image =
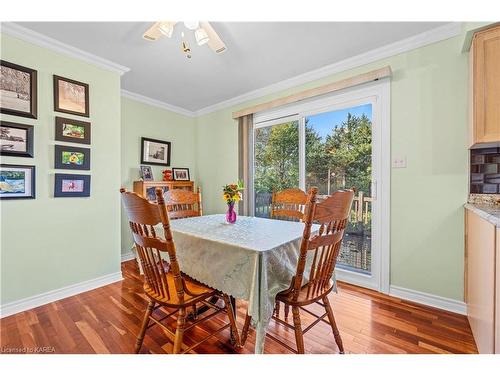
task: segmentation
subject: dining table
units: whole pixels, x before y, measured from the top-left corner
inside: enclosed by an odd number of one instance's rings
[[[248,314],[251,318],[251,325],[256,329],[255,353],[263,353],[266,331],[273,314],[276,295],[289,287],[296,270],[305,223],[246,216],[239,216],[234,224],[227,223],[224,214],[215,214],[174,220],[170,222],[173,238],[176,245],[177,255],[182,272],[199,281],[236,299],[248,301]],[[303,280],[307,281],[309,268],[307,264],[312,260],[308,256]],[[319,230],[319,225],[313,225],[312,230],[313,234]]]

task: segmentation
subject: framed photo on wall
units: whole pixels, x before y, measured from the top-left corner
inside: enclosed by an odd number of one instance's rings
[[[63,169],[86,170],[90,170],[90,148],[83,148],[73,147],[62,145],[55,145],[55,161],[54,163],[55,169]]]
[[[37,71],[33,69],[14,64],[0,59],[0,113],[37,119]]]
[[[140,172],[141,178],[145,181],[154,181],[153,172],[151,166],[140,165]]]
[[[54,111],[89,117],[89,85],[78,81],[54,75],[53,77],[54,91]]]
[[[29,157],[34,158],[34,140],[33,136],[34,132],[34,126],[2,121],[0,123],[0,155],[7,156]]]
[[[91,123],[77,120],[59,117],[56,117],[55,124],[55,140],[59,141],[86,144],[91,144]]]
[[[35,199],[35,166],[0,164],[0,199]]]
[[[141,140],[141,164],[156,165],[170,166],[171,143],[166,141],[148,138],[142,137]]]
[[[190,177],[189,170],[188,168],[173,168],[173,179],[176,181],[190,181]]]
[[[90,175],[70,174],[61,174],[55,173],[54,193],[54,197],[90,197],[90,187],[91,177]]]

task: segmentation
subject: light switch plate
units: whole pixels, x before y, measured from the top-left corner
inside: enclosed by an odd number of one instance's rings
[[[407,164],[407,162],[406,157],[394,157],[392,161],[392,168],[406,168]]]

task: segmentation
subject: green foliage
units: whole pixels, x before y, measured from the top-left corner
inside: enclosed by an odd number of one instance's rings
[[[328,173],[330,172],[330,192],[343,188],[354,187],[370,195],[371,169],[371,121],[364,115],[359,117],[348,114],[346,121],[339,125],[332,124],[331,132],[324,141],[306,120],[305,128],[306,138],[306,187],[317,186],[321,194],[327,194]],[[270,192],[298,186],[299,174],[299,145],[298,122],[294,121],[275,126],[257,129],[255,133],[255,192]]]

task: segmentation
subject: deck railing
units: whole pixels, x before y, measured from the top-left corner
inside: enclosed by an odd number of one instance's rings
[[[371,207],[373,198],[366,196],[361,190],[354,198],[349,221],[352,224],[364,226],[371,224]],[[255,203],[255,215],[259,217],[269,217],[271,212],[272,193],[260,192],[256,194]],[[319,198],[326,198],[326,195],[320,195]]]

